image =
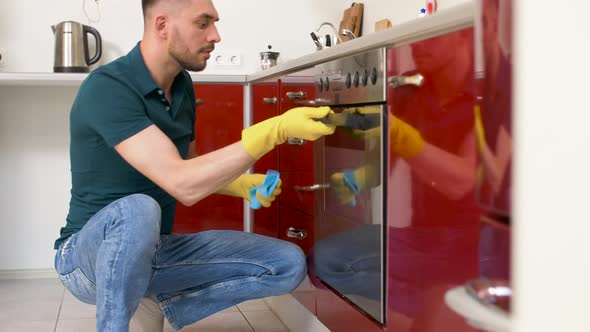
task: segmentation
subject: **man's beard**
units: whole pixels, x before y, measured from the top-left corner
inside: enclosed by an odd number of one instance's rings
[[[191,58],[184,53],[176,52],[176,49],[171,49],[169,52],[173,59],[178,62],[179,65],[186,70],[196,72],[204,70],[206,67],[206,61],[200,63],[197,58]]]
[[[200,53],[195,57],[190,56],[189,52],[187,47],[182,47],[184,46],[180,39],[177,37],[179,33],[175,33],[171,43],[169,47],[168,52],[173,59],[183,68],[186,70],[196,72],[204,70],[206,67],[207,61],[200,62],[198,56]],[[215,48],[212,44],[209,48],[203,48],[202,50]]]

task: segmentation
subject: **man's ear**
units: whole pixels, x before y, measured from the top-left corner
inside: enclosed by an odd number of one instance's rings
[[[163,39],[167,39],[168,35],[168,17],[164,15],[159,15],[155,17],[154,22],[154,27],[156,32],[159,37]]]

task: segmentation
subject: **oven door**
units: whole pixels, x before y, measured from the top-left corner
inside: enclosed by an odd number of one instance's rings
[[[386,271],[385,242],[385,209],[386,193],[383,174],[387,141],[383,139],[383,132],[387,133],[386,105],[367,106],[332,109],[336,112],[334,118],[340,119],[335,133],[316,141],[314,151],[314,175],[316,183],[325,190],[318,191],[316,197],[315,247],[312,253],[314,267],[317,277],[326,285],[360,310],[365,314],[381,324],[385,324],[386,315],[385,290]]]

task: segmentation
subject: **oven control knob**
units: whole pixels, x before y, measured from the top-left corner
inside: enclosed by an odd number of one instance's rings
[[[358,70],[356,73],[355,71],[354,77],[353,84],[354,82],[354,87],[358,87],[359,85],[359,80],[360,82]]]
[[[323,92],[323,84],[324,86],[323,81],[323,80],[321,77],[319,80],[318,86],[319,84],[319,91],[322,92]]]
[[[352,83],[352,78],[350,73],[348,73],[346,77],[346,87],[349,88],[351,87]]]
[[[368,71],[365,69],[362,74],[361,79],[362,84],[363,86],[367,86],[368,80]]]
[[[374,85],[376,85],[377,81],[377,70],[374,66],[371,72],[371,75],[370,80],[371,78],[371,83]]]

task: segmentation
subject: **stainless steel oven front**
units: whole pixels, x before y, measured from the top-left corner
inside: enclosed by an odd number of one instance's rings
[[[324,120],[337,126],[336,133],[314,142],[314,174],[317,191],[315,197],[315,244],[312,253],[315,273],[322,283],[335,292],[367,316],[384,325],[386,321],[386,233],[386,178],[386,157],[388,140],[385,73],[385,49],[378,49],[324,63],[315,67],[316,104],[329,105],[336,113]]]

